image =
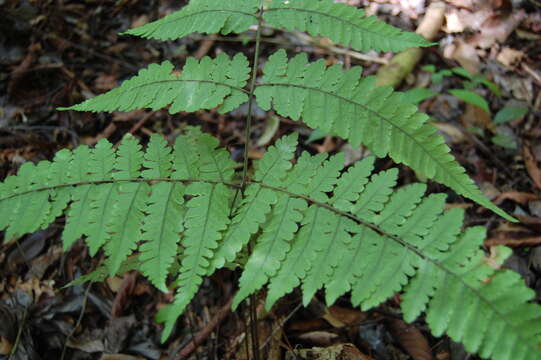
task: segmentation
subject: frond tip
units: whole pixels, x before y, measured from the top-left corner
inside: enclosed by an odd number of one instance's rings
[[[438,134],[435,127],[427,123],[428,115],[418,112],[417,107],[406,102],[403,93],[394,91],[389,87],[376,87],[374,77],[360,78],[361,68],[356,67],[344,72],[338,64],[327,68],[322,60],[309,64],[306,54],[300,54],[288,61],[285,50],[279,50],[270,57],[264,68],[264,75],[255,92],[258,104],[265,110],[273,109],[281,115],[296,120],[300,119],[312,128],[317,128],[347,140],[354,145],[364,144],[378,157],[390,156],[394,161],[405,164],[421,174],[449,187],[459,194],[465,196],[511,221],[517,221],[490,202],[481,192],[450,153],[442,135]]]
[[[139,71],[138,75],[123,82],[121,86],[84,102],[70,107],[62,107],[58,110],[71,110],[101,112],[128,111],[147,108],[155,110],[171,105],[168,111],[172,114],[184,111],[192,112],[202,109],[210,109],[218,106],[220,112],[227,112],[235,109],[249,99],[244,89],[249,75],[248,61],[244,55],[238,54],[231,60],[224,52],[214,59],[205,57],[199,61],[194,58],[188,58],[181,74],[173,74],[173,65],[168,61],[158,64],[152,64],[147,68]]]
[[[160,40],[174,40],[188,35],[192,33],[201,33],[210,34],[221,33],[225,35],[232,33],[240,33],[246,31],[251,26],[257,24],[257,19],[256,15],[258,8],[259,0],[230,0],[226,1],[206,0],[191,0],[189,4],[178,11],[158,20],[124,32],[122,35],[128,34],[142,37]]]
[[[18,175],[7,178],[0,186],[1,229],[7,229],[5,237],[9,240],[47,226],[58,216],[65,214],[67,225],[62,236],[66,248],[81,237],[86,239],[94,254],[103,247],[107,257],[103,270],[82,280],[94,281],[136,267],[160,290],[176,289],[175,302],[159,311],[158,320],[165,322],[163,341],[171,334],[177,319],[197,292],[205,276],[231,263],[244,267],[234,307],[248,295],[266,286],[268,290],[267,308],[295,288],[300,288],[305,305],[322,289],[329,305],[350,291],[352,303],[366,310],[377,306],[396,293],[402,293],[401,307],[406,321],[412,321],[425,311],[427,323],[435,336],[446,333],[454,340],[463,342],[467,350],[497,360],[532,360],[540,357],[541,307],[531,302],[534,294],[517,274],[499,268],[511,250],[498,247],[495,255],[487,259],[482,249],[486,229],[476,226],[462,231],[463,209],[445,210],[445,196],[441,194],[424,195],[426,184],[412,184],[396,188],[398,171],[394,169],[373,173],[374,158],[366,158],[344,171],[344,155],[331,156],[303,154],[292,164],[297,142],[297,134],[281,138],[255,165],[255,174],[235,208],[231,208],[238,184],[238,175],[227,151],[218,148],[219,141],[195,128],[189,128],[186,134],[178,138],[173,149],[160,137],[153,135],[145,152],[134,136],[126,136],[115,152],[105,139],[92,149],[83,145],[73,151],[61,150],[51,162],[23,165]],[[137,253],[137,262],[133,265],[133,253]],[[247,247],[255,249],[246,257]]]
[[[265,21],[273,26],[290,30],[305,31],[314,36],[323,36],[345,46],[349,46],[355,50],[366,52],[372,50],[396,52],[410,48],[430,46],[434,45],[416,33],[406,32],[380,21],[374,16],[365,17],[365,11],[342,3],[336,3],[332,0],[272,0],[264,12],[263,17]]]

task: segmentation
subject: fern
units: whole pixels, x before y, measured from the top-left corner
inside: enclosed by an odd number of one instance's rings
[[[366,310],[377,306],[397,292],[403,292],[401,306],[406,321],[414,321],[424,310],[431,330],[436,337],[446,333],[453,339],[464,343],[468,351],[498,360],[513,359],[536,359],[539,355],[541,308],[531,302],[535,293],[526,287],[518,275],[498,267],[511,252],[505,247],[497,248],[498,255],[488,260],[481,249],[486,231],[481,226],[462,230],[463,209],[444,210],[445,197],[442,193],[424,196],[425,184],[412,184],[396,189],[397,169],[373,173],[374,157],[367,158],[344,171],[344,156],[310,155],[304,152],[295,164],[291,163],[297,144],[297,135],[281,138],[255,165],[256,171],[235,211],[229,214],[237,185],[234,165],[226,151],[217,147],[217,140],[195,128],[178,138],[172,150],[161,137],[153,135],[145,153],[134,136],[126,136],[115,153],[105,139],[93,149],[83,146],[72,151],[62,150],[51,163],[25,164],[16,176],[9,177],[0,185],[2,218],[21,219],[21,211],[42,215],[35,219],[2,225],[9,226],[6,236],[18,237],[46,225],[61,213],[52,213],[56,196],[60,190],[68,192],[72,199],[62,212],[69,223],[77,220],[81,227],[78,235],[93,240],[89,234],[96,224],[107,224],[109,237],[102,240],[107,257],[104,267],[84,280],[97,281],[120,271],[137,268],[162,291],[176,287],[175,301],[160,312],[158,318],[166,323],[164,339],[171,333],[176,319],[195,295],[204,277],[232,261],[243,267],[235,307],[249,294],[267,286],[267,308],[297,287],[301,288],[305,305],[322,288],[329,305],[350,291],[352,303]],[[92,207],[88,218],[76,211],[84,201],[78,194],[88,188],[94,193],[114,192],[109,201],[114,210],[98,212]],[[43,174],[64,166],[71,169],[66,177],[55,182]],[[72,229],[65,227],[63,236],[65,247],[73,244],[73,238],[64,235]],[[200,166],[192,169],[191,159],[183,156],[189,150]],[[254,249],[245,260],[241,250],[249,244]],[[170,278],[173,263],[181,265],[177,276]],[[139,254],[135,259],[129,258],[135,250]]]
[[[106,93],[69,108],[60,108],[60,110],[99,111],[128,111],[143,108],[158,109],[170,105],[169,112],[173,114],[183,111],[193,112],[202,109],[209,109],[219,106],[219,110],[224,113],[232,110],[247,101],[248,97],[243,89],[248,78],[249,69],[246,57],[240,53],[232,59],[222,53],[215,59],[205,57],[199,61],[189,57],[180,75],[173,74],[173,65],[168,61],[158,64],[152,64],[146,69],[141,70],[137,76],[123,82],[121,86]]]
[[[300,54],[288,61],[285,51],[281,50],[272,55],[265,65],[263,80],[254,87],[258,105],[265,110],[275,109],[280,115],[296,120],[300,119],[312,128],[318,128],[348,140],[354,145],[364,144],[379,157],[388,155],[397,162],[406,164],[419,173],[449,187],[458,193],[488,208],[509,220],[515,220],[486,199],[451,154],[443,138],[427,121],[427,116],[417,112],[417,108],[409,103],[402,93],[393,91],[390,87],[376,87],[373,77],[360,79],[361,67],[355,67],[345,72],[337,65],[326,68],[323,59],[308,65],[306,54]],[[259,9],[257,0],[218,2],[206,0],[192,0],[188,6],[162,19],[128,31],[127,34],[162,40],[174,39],[194,32],[211,33],[220,31],[225,34],[244,31],[250,26],[264,21],[273,26],[290,30],[294,29],[328,37],[339,43],[361,50],[399,51],[407,48],[432,45],[416,34],[404,32],[370,17],[365,17],[362,10],[355,11],[345,4],[337,4],[329,0],[274,0]],[[192,111],[217,107],[221,114],[233,110],[248,100],[250,92],[245,89],[250,69],[247,59],[240,53],[232,59],[221,53],[216,59],[204,58],[200,61],[188,58],[180,76],[173,74],[173,66],[168,60],[159,65],[154,63],[117,88],[77,105],[61,110],[100,111],[125,111],[143,108],[158,109],[170,105],[169,112]]]
[[[344,157],[303,154],[293,162],[298,140],[295,134],[279,139],[254,166],[254,176],[247,177],[247,161],[239,172],[226,150],[219,148],[218,140],[190,126],[171,148],[158,134],[151,137],[145,152],[135,137],[127,135],[116,150],[104,139],[92,149],[86,146],[58,151],[53,160],[21,166],[18,175],[9,177],[0,184],[0,226],[8,242],[47,226],[63,215],[67,221],[61,237],[66,250],[82,237],[94,256],[102,250],[107,258],[99,269],[78,281],[93,281],[134,269],[141,271],[160,291],[176,290],[174,301],[158,313],[157,320],[165,323],[163,341],[172,333],[176,321],[197,292],[205,276],[233,263],[243,269],[234,307],[249,295],[267,288],[266,308],[298,287],[305,305],[322,289],[329,305],[350,291],[352,303],[366,310],[375,307],[396,293],[402,293],[400,304],[405,320],[412,322],[425,311],[427,323],[436,337],[446,333],[453,339],[464,343],[467,350],[497,360],[539,358],[541,308],[532,302],[534,294],[516,274],[499,267],[511,251],[499,246],[496,257],[486,258],[481,248],[485,230],[479,226],[462,230],[463,210],[444,210],[445,196],[441,194],[424,195],[427,186],[418,183],[397,188],[398,169],[374,172],[374,157],[367,158],[344,170]],[[188,58],[179,76],[169,61],[153,64],[113,90],[63,110],[111,111],[169,107],[169,113],[216,108],[223,114],[254,98],[260,107],[339,136],[356,146],[366,145],[376,157],[388,156],[509,219],[515,220],[486,199],[451,154],[442,137],[427,123],[428,117],[407,102],[403,94],[386,87],[376,87],[373,78],[362,78],[359,66],[344,72],[338,65],[326,67],[321,59],[311,64],[303,53],[289,60],[284,50],[274,53],[263,67],[263,76],[256,80],[261,28],[265,24],[282,29],[304,31],[359,50],[399,51],[407,48],[431,45],[415,34],[403,32],[350,7],[327,0],[232,0],[225,2],[210,0],[192,0],[185,8],[162,19],[125,33],[160,40],[175,39],[193,33],[240,33],[257,24],[255,57],[251,67],[244,55]],[[250,69],[253,74],[248,88]]]

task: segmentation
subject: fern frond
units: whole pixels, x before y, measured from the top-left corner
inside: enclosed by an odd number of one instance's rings
[[[121,86],[110,91],[70,107],[59,108],[59,110],[71,110],[101,112],[126,111],[147,108],[156,110],[170,105],[169,112],[173,114],[183,111],[192,112],[202,109],[210,109],[219,106],[219,111],[223,113],[233,110],[248,100],[248,96],[243,88],[249,76],[249,68],[247,59],[244,55],[238,54],[231,60],[226,54],[222,53],[214,59],[205,56],[199,61],[192,57],[188,58],[181,74],[173,74],[173,65],[168,61],[158,64],[152,64],[147,68],[139,71],[138,75],[123,82]]]
[[[222,231],[226,229],[229,222],[228,211],[234,192],[223,184],[193,183],[186,188],[186,194],[194,196],[186,205],[188,209],[185,218],[185,225],[184,238],[182,243],[184,250],[179,279],[177,280],[178,288],[174,303],[165,311],[171,311],[176,314],[181,314],[197,292],[209,265],[209,261],[213,256],[214,252],[218,245],[218,241],[222,238]],[[178,316],[165,319],[165,328],[161,339],[167,339]]]
[[[209,274],[211,274],[217,269],[223,267],[225,263],[234,261],[238,253],[248,242],[253,234],[257,232],[259,226],[265,222],[267,215],[271,211],[271,206],[277,202],[277,195],[269,189],[263,188],[258,185],[249,186],[241,203],[234,215],[231,223],[224,235],[223,241],[221,241],[216,252],[209,265]],[[291,167],[290,161],[293,157],[297,138],[297,134],[282,138],[275,145],[270,147],[264,158],[256,164],[255,178],[259,181],[270,186],[280,184],[287,174],[287,170]]]
[[[328,37],[333,41],[352,48],[356,50],[365,52],[371,50],[398,52],[410,48],[432,46],[421,36],[414,33],[406,32],[380,21],[374,16],[365,17],[364,11],[342,3],[336,3],[331,0],[272,0],[265,10],[263,16],[264,20],[272,26],[293,30],[307,32],[313,36],[321,36]]]
[[[397,171],[392,169],[372,174],[374,158],[367,158],[344,171],[342,156],[310,155],[304,152],[295,165],[291,162],[297,143],[296,135],[281,138],[255,165],[256,170],[238,204],[231,209],[236,190],[234,164],[216,140],[190,127],[186,134],[178,138],[172,151],[161,138],[153,136],[145,153],[133,136],[126,136],[116,152],[104,139],[93,149],[83,146],[72,151],[60,151],[52,162],[23,165],[17,176],[8,177],[0,186],[0,223],[11,237],[21,236],[42,226],[59,211],[66,214],[67,224],[78,222],[84,226],[74,235],[75,226],[69,229],[70,241],[85,235],[94,253],[103,241],[107,257],[103,269],[83,280],[93,281],[129,268],[130,256],[139,245],[137,267],[161,290],[176,287],[175,302],[159,311],[158,319],[166,323],[162,340],[170,334],[177,319],[198,290],[204,277],[229,262],[244,264],[235,306],[245,297],[266,285],[268,289],[267,308],[294,288],[300,287],[306,305],[319,290],[324,290],[327,303],[331,304],[340,296],[351,291],[351,301],[366,310],[375,307],[396,293],[402,293],[401,307],[406,321],[412,321],[425,310],[429,327],[436,337],[446,332],[454,340],[463,342],[467,350],[497,360],[531,360],[539,358],[541,307],[531,302],[534,294],[515,273],[498,268],[511,251],[506,248],[497,248],[496,256],[486,257],[482,249],[485,230],[479,227],[462,230],[463,210],[444,210],[444,194],[423,196],[426,186],[418,183],[396,189]],[[66,208],[53,210],[63,189],[72,198]],[[35,219],[19,221],[21,211],[36,215]],[[250,246],[254,251],[246,257],[239,251]],[[168,286],[167,279],[173,273],[177,279]],[[82,196],[88,191],[93,195],[90,202]]]
[[[257,24],[257,13],[259,0],[230,0],[226,1],[204,0],[191,0],[189,4],[180,10],[169,15],[161,19],[127,31],[121,34],[126,34],[160,40],[172,40],[180,38],[193,33],[201,33],[208,34],[221,33],[225,35],[232,33],[240,33],[248,30],[250,26]]]
[[[8,242],[25,234],[33,232],[39,229],[50,209],[50,205],[48,201],[49,196],[48,192],[31,192],[38,187],[40,179],[46,179],[50,163],[46,162],[40,162],[37,166],[31,163],[26,163],[21,166],[20,171],[21,176],[15,177],[11,177],[7,183],[10,190],[21,195],[7,202],[5,210],[8,214],[11,209],[11,215],[8,219],[5,237]]]
[[[306,202],[301,199],[289,197],[283,194],[279,194],[271,212],[267,217],[267,221],[262,225],[263,233],[259,236],[239,281],[239,291],[232,302],[235,309],[242,300],[263,286],[269,278],[275,275],[281,262],[289,248],[288,242],[293,238],[293,234],[297,231],[297,224],[303,217],[302,213],[307,206]],[[269,153],[269,160],[263,158],[256,172],[255,178],[262,182],[262,184],[273,186],[294,186],[303,177],[289,175],[286,171],[291,168],[291,164],[288,160],[292,158],[297,142],[297,135],[284,137],[283,141],[277,142],[276,146]],[[275,166],[277,171],[270,173]]]
[[[356,67],[343,73],[338,65],[325,68],[323,60],[308,64],[306,54],[298,54],[289,63],[285,51],[281,50],[270,56],[264,68],[264,77],[255,92],[258,104],[265,110],[274,109],[281,115],[297,120],[301,119],[312,128],[318,128],[348,140],[354,145],[364,144],[378,157],[389,156],[398,163],[403,163],[429,178],[448,186],[456,192],[488,208],[509,220],[515,220],[489,201],[466,174],[465,169],[456,162],[442,136],[437,133],[435,128],[427,123],[428,116],[418,112],[416,107],[403,101],[403,93],[395,92],[389,87],[375,87],[374,78],[359,79],[360,68]]]
[[[85,184],[71,190],[71,204],[68,211],[65,228],[62,234],[62,239],[65,250],[69,249],[77,239],[88,233],[88,227],[91,222],[91,195],[94,185],[92,184]],[[68,176],[71,183],[78,183],[87,181],[89,177],[88,169],[88,165],[91,161],[91,149],[87,146],[81,146],[73,151],[73,158],[68,168]]]

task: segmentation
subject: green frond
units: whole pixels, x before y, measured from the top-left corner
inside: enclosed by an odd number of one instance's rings
[[[90,256],[94,256],[98,251],[110,238],[108,231],[112,217],[112,212],[114,200],[118,190],[118,186],[110,183],[93,186],[92,196],[89,206],[89,226],[86,239],[85,240],[89,247]],[[94,181],[100,181],[111,180],[113,177],[113,171],[115,164],[115,152],[108,140],[102,139],[96,145],[90,157],[89,168],[91,174],[90,178]]]
[[[136,249],[138,241],[142,239],[142,223],[144,216],[143,212],[146,208],[146,204],[149,194],[149,185],[143,182],[135,183],[130,182],[119,184],[116,196],[111,213],[111,221],[107,225],[107,232],[111,235],[105,245],[105,253],[107,256],[107,265],[109,269],[110,276],[114,276],[125,259]]]
[[[171,334],[175,322],[198,291],[204,277],[232,262],[243,267],[239,291],[234,301],[235,307],[250,294],[267,285],[267,308],[299,286],[305,306],[322,289],[329,305],[350,291],[352,304],[371,309],[399,292],[404,319],[411,322],[425,311],[428,325],[435,337],[447,333],[453,340],[463,342],[467,350],[497,360],[531,360],[539,358],[541,307],[532,302],[534,294],[517,274],[499,268],[511,250],[500,246],[488,259],[482,248],[486,230],[480,226],[462,230],[464,211],[459,209],[444,210],[446,197],[442,194],[423,195],[427,186],[419,183],[396,188],[397,174],[396,168],[373,174],[374,157],[367,158],[344,170],[343,156],[311,155],[305,152],[292,164],[297,144],[297,134],[279,139],[255,165],[255,174],[232,208],[240,176],[227,152],[217,147],[220,142],[195,128],[188,128],[186,134],[178,137],[173,150],[160,138],[153,135],[145,153],[134,136],[125,136],[117,151],[104,139],[93,150],[83,145],[73,151],[63,150],[50,162],[22,165],[17,176],[10,176],[0,184],[0,224],[8,240],[36,230],[64,213],[67,217],[63,237],[65,247],[84,236],[93,255],[103,246],[107,257],[102,267],[78,281],[101,281],[106,277],[136,268],[161,290],[176,289],[175,302],[159,311],[158,320],[165,323],[163,341]],[[247,256],[241,249],[253,248]],[[131,255],[134,251],[137,260],[134,266]]]
[[[152,179],[160,178],[164,179],[170,177],[172,173],[173,159],[172,149],[167,145],[167,141],[161,136],[157,134],[153,134],[150,139],[144,158],[143,164],[146,169],[142,173],[143,178]]]
[[[184,230],[182,220],[186,212],[183,206],[185,189],[182,184],[176,184],[168,182],[160,182],[151,186],[151,194],[145,212],[147,215],[144,220],[143,233],[141,240],[145,241],[139,248],[140,252],[141,270],[146,277],[159,289],[165,292],[167,291],[166,280],[171,266],[175,258],[177,250],[177,245],[180,239],[180,234]]]
[[[270,219],[263,225],[262,234],[258,237],[257,242],[250,256],[239,281],[239,290],[233,301],[233,308],[236,308],[242,300],[259,289],[267,282],[269,278],[275,275],[280,266],[281,262],[290,248],[289,244],[298,228],[297,224],[303,217],[303,213],[307,206],[306,202],[301,199],[288,197],[287,195],[281,194],[270,215]]]
[[[180,276],[177,282],[179,286],[174,302],[171,306],[171,311],[180,315],[196,293],[201,283],[209,265],[209,261],[212,257],[222,237],[222,231],[226,229],[229,222],[228,214],[234,192],[223,184],[215,184],[196,182],[189,185],[186,189],[186,194],[194,197],[186,203],[187,209],[184,222],[185,229],[182,244],[184,251],[180,272]],[[166,321],[166,325],[161,339],[167,339],[176,321],[176,317],[168,317]]]
[[[4,211],[11,213],[3,227],[7,227],[5,235],[6,240],[10,241],[37,230],[41,227],[50,210],[49,195],[48,191],[31,191],[38,189],[40,180],[47,178],[50,163],[42,161],[37,166],[31,163],[26,163],[21,166],[18,177],[10,177],[6,184],[7,190],[20,195],[13,199],[6,201],[5,207]]]
[[[265,10],[263,16],[264,20],[272,26],[286,29],[291,31],[296,30],[306,32],[313,36],[326,36],[336,43],[364,52],[371,50],[398,52],[410,48],[432,46],[422,36],[410,32],[406,32],[380,21],[374,16],[366,17],[364,11],[342,3],[336,3],[331,0],[272,0]]]
[[[88,282],[92,283],[101,282],[105,281],[109,276],[109,270],[105,264],[100,264],[95,270],[87,274],[81,276],[70,282],[63,287],[66,288],[71,286],[82,285]],[[124,261],[115,275],[121,275],[133,270],[140,270],[140,265],[139,256],[135,255],[136,256],[132,256]]]
[[[238,54],[232,59],[222,52],[216,59],[205,57],[198,61],[193,57],[188,58],[180,75],[173,73],[173,65],[168,61],[158,64],[152,64],[147,68],[139,71],[138,75],[122,83],[120,87],[70,107],[59,108],[59,110],[71,110],[101,112],[128,111],[147,108],[156,110],[170,105],[169,112],[173,114],[183,111],[192,112],[202,109],[208,109],[219,107],[219,111],[223,113],[233,110],[248,100],[248,96],[243,88],[249,76],[249,68],[247,59],[244,55]]]
[[[66,220],[66,224],[63,231],[62,236],[63,245],[65,250],[69,249],[73,244],[77,240],[88,233],[88,228],[91,221],[91,198],[92,191],[95,185],[91,184],[85,184],[71,189],[71,203],[68,209]],[[68,166],[67,173],[70,183],[86,183],[89,179],[89,169],[88,165],[91,161],[91,149],[84,145],[77,148],[73,151],[73,157]]]
[[[66,148],[56,153],[49,170],[45,186],[53,187],[70,182],[68,176],[68,168],[72,158],[72,152]],[[51,207],[49,213],[46,214],[41,228],[45,228],[53,222],[56,218],[61,216],[65,210],[71,198],[71,188],[59,188],[55,189],[53,188],[49,190]]]
[[[226,1],[204,0],[191,0],[189,4],[181,9],[161,19],[127,31],[121,34],[126,34],[160,40],[172,40],[180,38],[193,33],[201,33],[208,34],[221,33],[225,35],[232,33],[240,33],[248,30],[250,26],[257,24],[258,0],[230,0]]]
[[[258,104],[265,110],[274,109],[279,114],[296,120],[300,119],[312,128],[317,128],[348,140],[355,146],[363,143],[378,157],[389,156],[398,163],[403,163],[423,175],[449,187],[459,194],[469,198],[509,220],[515,221],[485,197],[453,157],[443,138],[432,125],[427,124],[428,116],[418,112],[416,107],[405,102],[403,93],[395,92],[389,87],[375,87],[374,78],[359,78],[360,67],[343,72],[337,64],[326,69],[323,60],[308,64],[306,54],[300,54],[288,61],[285,51],[281,50],[270,56],[264,68],[264,75],[255,92]]]
[[[346,259],[351,253],[346,254],[343,250],[348,250],[352,241],[351,233],[357,230],[357,226],[350,218],[334,215],[337,219],[331,232],[328,237],[324,237],[320,239],[321,245],[317,252],[314,260],[310,265],[305,277],[302,281],[302,302],[307,307],[311,300],[318,290],[322,288],[325,284],[329,284],[339,277],[340,272],[339,267],[343,264],[347,262]],[[345,293],[349,289],[347,281],[344,285],[348,288],[341,293]]]

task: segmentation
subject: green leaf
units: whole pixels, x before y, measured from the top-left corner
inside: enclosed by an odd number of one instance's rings
[[[223,52],[215,59],[205,57],[200,60],[193,58],[188,58],[181,74],[177,75],[173,73],[173,65],[168,61],[158,64],[152,64],[147,68],[139,71],[138,75],[123,82],[121,86],[108,92],[87,100],[77,105],[59,108],[59,110],[73,110],[99,112],[128,111],[147,108],[156,110],[170,105],[169,112],[173,114],[184,111],[193,112],[202,109],[208,109],[219,107],[220,112],[229,112],[248,100],[247,93],[243,89],[249,76],[249,69],[246,57],[238,53],[232,60]]]
[[[476,93],[472,91],[461,89],[453,89],[448,91],[450,94],[466,102],[480,108],[489,114],[491,113],[487,101],[483,97]]]
[[[265,65],[263,77],[255,92],[258,104],[265,110],[274,109],[281,115],[296,120],[300,119],[311,127],[347,139],[354,147],[364,143],[378,158],[388,155],[396,162],[406,164],[422,175],[448,186],[456,192],[471,199],[510,220],[515,220],[488,200],[465,173],[465,169],[456,162],[443,138],[432,125],[427,124],[428,116],[418,112],[416,107],[405,102],[403,93],[395,92],[389,87],[375,87],[374,78],[359,79],[360,68],[355,68],[343,73],[338,65],[325,68],[323,61],[308,64],[305,55],[298,55],[288,63],[285,51],[281,50],[271,56]]]
[[[373,50],[398,52],[410,48],[432,46],[433,44],[425,40],[422,36],[410,32],[406,32],[380,21],[374,16],[365,17],[365,11],[344,4],[336,3],[331,0],[291,0],[287,1],[279,0],[272,0],[267,6],[263,14],[263,19],[274,27],[284,28],[291,31],[296,30],[306,32],[313,36],[325,36],[335,42],[359,51],[366,51]]]
[[[404,100],[405,102],[410,103],[416,105],[430,98],[437,96],[437,93],[429,89],[425,88],[416,88],[409,90],[404,93]]]
[[[189,4],[181,9],[161,19],[127,31],[121,34],[126,34],[160,40],[172,40],[180,38],[193,33],[197,33],[212,34],[220,32],[225,35],[232,33],[241,33],[249,29],[250,26],[258,24],[256,16],[259,4],[259,0],[230,0],[226,1],[204,0],[191,0]]]
[[[519,118],[521,118],[527,114],[529,110],[528,108],[524,107],[510,106],[506,106],[497,113],[494,118],[493,123],[498,124],[509,122]]]
[[[212,257],[222,237],[222,231],[226,229],[229,222],[228,211],[234,193],[223,184],[200,183],[191,183],[186,190],[186,194],[193,196],[187,204],[187,211],[184,224],[185,228],[182,244],[184,251],[179,278],[177,282],[179,286],[174,303],[166,310],[178,315],[174,317],[170,316],[164,319],[166,326],[162,335],[163,341],[167,338],[177,318],[184,310],[196,293],[209,266],[209,261]]]
[[[512,137],[506,134],[500,134],[493,136],[491,139],[492,142],[497,145],[505,148],[512,149],[514,150],[518,148],[518,146],[515,139]]]
[[[141,272],[161,291],[167,292],[166,280],[171,266],[175,258],[177,250],[177,244],[180,239],[180,235],[183,230],[182,220],[185,214],[185,210],[183,206],[184,198],[184,188],[182,184],[177,184],[166,182],[160,182],[151,186],[151,194],[148,200],[145,212],[147,215],[144,220],[143,233],[141,238],[144,242],[140,247]]]

